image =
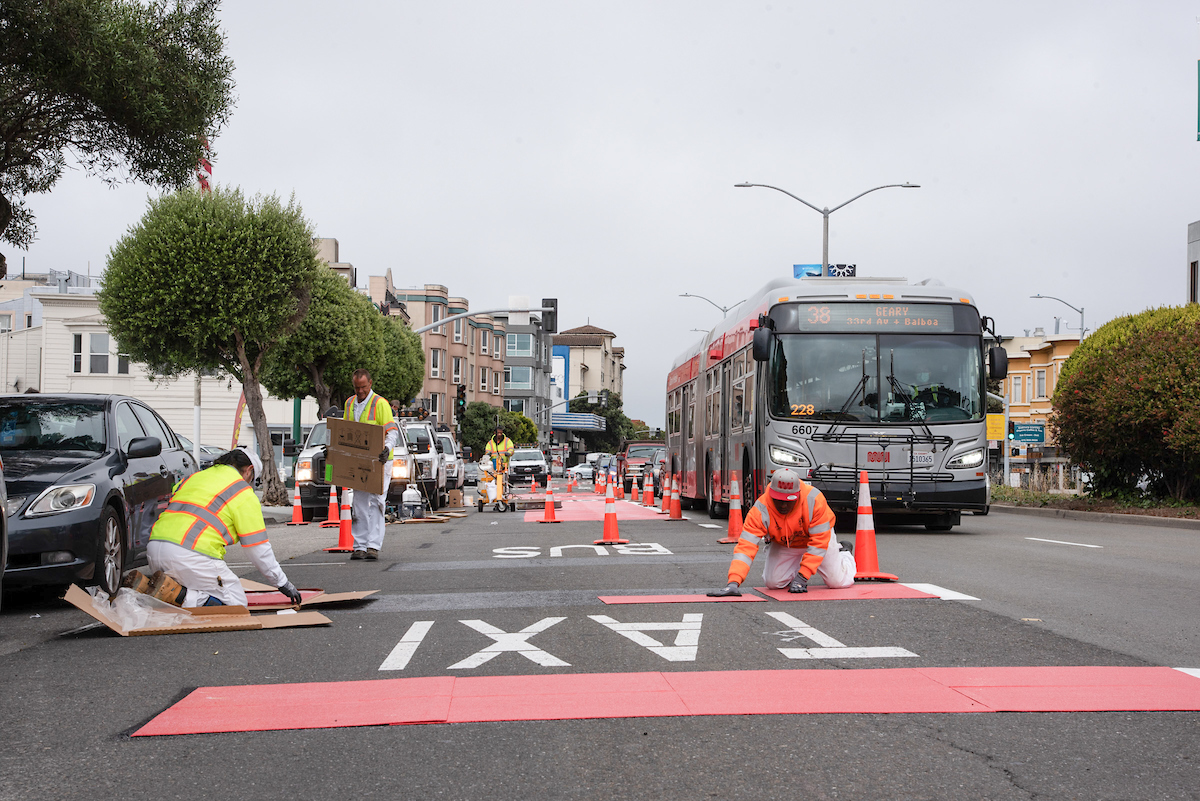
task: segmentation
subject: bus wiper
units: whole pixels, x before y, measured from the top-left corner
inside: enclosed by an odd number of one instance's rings
[[[891,389],[904,403],[911,417],[911,411],[916,400],[896,378],[894,374],[894,349],[889,350],[889,373],[888,378]],[[933,443],[934,452],[936,452],[937,443],[932,431],[924,419],[910,422],[919,423],[926,435]]]
[[[866,348],[862,352],[862,376],[837,412],[828,408],[816,413],[813,417],[824,416],[833,415],[833,421],[858,420],[855,416],[848,414],[847,410],[850,406],[865,390],[869,377],[866,371],[865,360]]]

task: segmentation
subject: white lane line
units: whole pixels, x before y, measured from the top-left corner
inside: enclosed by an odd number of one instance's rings
[[[380,671],[389,670],[403,670],[407,665],[415,652],[433,625],[435,621],[415,621],[409,628],[395,647],[389,654],[379,668]]]
[[[1192,676],[1196,678],[1200,679],[1200,668],[1173,668],[1176,670]]]
[[[934,584],[922,583],[902,583],[902,585],[918,591],[934,595],[943,600],[980,600],[979,598],[955,591],[949,590]]]
[[[717,524],[701,523],[697,526],[709,529],[719,529],[723,527]]]
[[[1071,542],[1046,539],[1031,537],[1027,537],[1024,539],[1035,541],[1057,544],[1070,545],[1080,547],[1102,549],[1104,546]]]

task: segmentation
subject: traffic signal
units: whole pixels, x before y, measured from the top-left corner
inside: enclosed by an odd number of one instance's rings
[[[467,401],[466,398],[466,392],[467,388],[465,384],[459,384],[457,387],[457,393],[455,403],[455,418],[460,421],[464,419]]]
[[[1012,421],[1008,421],[1008,440],[1015,440],[1015,423]]]
[[[548,333],[557,333],[557,318],[558,298],[543,298],[541,304],[542,308],[550,308],[554,310],[550,311],[542,311],[542,326],[544,331]]]
[[[600,406],[607,408],[609,404],[609,391],[606,389],[600,391]]]

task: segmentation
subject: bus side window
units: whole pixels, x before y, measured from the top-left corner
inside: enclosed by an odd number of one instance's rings
[[[745,427],[751,427],[753,418],[752,415],[754,404],[754,375],[752,374],[745,379],[745,386],[743,406],[743,422]]]

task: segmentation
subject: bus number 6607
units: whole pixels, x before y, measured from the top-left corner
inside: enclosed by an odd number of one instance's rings
[[[811,435],[817,433],[817,426],[813,425],[793,425],[791,431],[793,435]]]

